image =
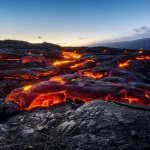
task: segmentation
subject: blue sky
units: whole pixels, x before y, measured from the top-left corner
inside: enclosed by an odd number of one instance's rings
[[[66,46],[74,46],[89,45],[93,43],[97,43],[106,41],[123,40],[129,40],[138,38],[149,37],[150,33],[150,18],[149,20],[150,12],[150,0],[0,0],[0,39],[5,39],[9,38],[12,39],[23,40],[31,42],[42,42],[44,41],[58,44]],[[43,38],[38,38],[40,36]]]

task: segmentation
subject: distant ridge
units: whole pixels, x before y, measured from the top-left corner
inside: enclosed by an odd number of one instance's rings
[[[90,47],[97,46],[103,46],[116,48],[120,48],[135,49],[139,49],[141,48],[146,50],[150,50],[150,38],[142,38],[144,39],[140,39],[129,41],[114,42],[108,43],[99,43],[91,45],[90,46]]]

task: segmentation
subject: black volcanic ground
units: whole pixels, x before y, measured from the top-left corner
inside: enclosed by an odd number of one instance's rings
[[[16,41],[9,40],[5,41],[0,41],[0,126],[0,149],[7,150],[16,149],[14,150],[31,149],[71,149],[79,150],[90,149],[113,150],[118,149],[122,150],[129,149],[150,149],[150,131],[149,127],[150,123],[150,71],[150,51],[146,50],[139,50],[119,49],[104,47],[63,47],[56,45],[47,43],[37,44],[33,44],[21,41]],[[51,106],[45,108],[39,107],[24,111],[30,108],[34,101],[42,106],[47,104]],[[63,52],[72,52],[81,56],[76,55],[72,57],[65,56]],[[24,89],[27,85],[31,85],[30,89]],[[55,99],[59,100],[57,105]],[[45,99],[47,103],[42,103]],[[65,63],[59,63],[65,61]]]

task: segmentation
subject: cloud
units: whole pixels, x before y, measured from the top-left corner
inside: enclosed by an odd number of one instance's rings
[[[139,29],[133,29],[134,31],[138,33],[141,32]]]
[[[145,30],[149,27],[144,26],[143,27],[142,25],[141,30]]]
[[[150,32],[150,28],[145,26],[141,26],[143,27],[132,29],[137,33],[145,33]]]

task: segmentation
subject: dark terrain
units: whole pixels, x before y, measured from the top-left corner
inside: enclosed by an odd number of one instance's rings
[[[134,49],[138,49],[142,48],[146,50],[149,50],[150,48],[150,38],[142,38],[144,39],[139,39],[135,40],[127,41],[114,42],[104,43],[93,44],[92,46],[104,46],[118,48],[123,48]]]
[[[8,40],[6,41],[0,41],[0,130],[0,149],[5,150],[28,150],[32,149],[41,150],[57,149],[84,150],[90,149],[113,150],[149,150],[150,148],[150,70],[150,51],[146,50],[138,50],[122,49],[103,47],[63,47],[49,43],[33,44],[21,41],[14,41]]]

